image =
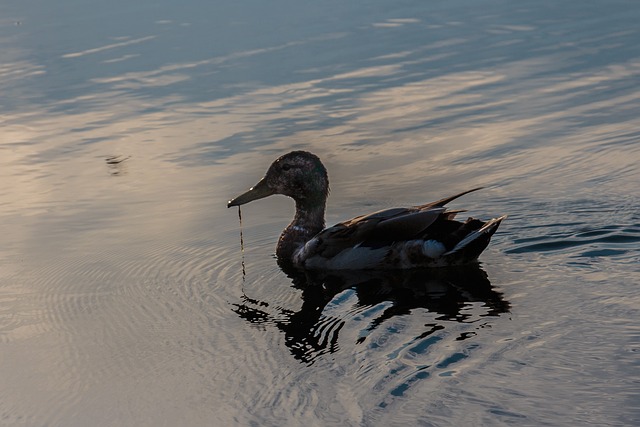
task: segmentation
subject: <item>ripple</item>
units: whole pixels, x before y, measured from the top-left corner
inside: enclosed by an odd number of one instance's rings
[[[158,245],[145,252],[133,253],[130,248],[70,257],[61,255],[31,267],[29,273],[19,272],[6,280],[14,286],[3,287],[0,294],[0,338],[7,360],[22,347],[40,343],[36,347],[47,346],[47,352],[36,352],[30,356],[35,366],[42,366],[47,373],[38,388],[43,390],[58,387],[62,390],[43,409],[42,418],[55,425],[59,415],[85,401],[88,392],[136,376],[138,381],[153,382],[156,374],[182,365],[185,360],[193,361],[182,375],[197,381],[206,381],[217,346],[232,347],[233,335],[219,325],[228,316],[224,299],[228,298],[219,279],[224,275],[230,280],[241,281],[241,273],[227,252],[206,242],[195,240],[182,245]],[[215,330],[216,340],[204,339],[212,335]],[[21,381],[24,387],[30,381],[22,377]]]
[[[583,223],[579,230],[557,232],[539,236],[513,239],[517,246],[506,250],[507,253],[516,253],[557,252],[562,251],[572,253],[576,256],[587,257],[603,257],[624,255],[630,252],[636,252],[640,241],[640,225],[627,226],[609,225],[596,228],[585,227]],[[552,229],[560,225],[551,223],[547,228]],[[590,248],[584,252],[579,250],[585,246]]]

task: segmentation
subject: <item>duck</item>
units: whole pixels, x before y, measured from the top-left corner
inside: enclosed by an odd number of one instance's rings
[[[247,191],[228,201],[227,208],[238,206],[276,194],[288,196],[295,201],[295,214],[293,219],[280,235],[276,247],[276,256],[279,264],[307,270],[380,270],[446,267],[476,263],[506,215],[484,221],[470,217],[463,221],[455,220],[456,215],[465,210],[448,210],[445,205],[466,194],[480,190],[481,186],[432,202],[416,206],[389,208],[353,218],[325,228],[325,213],[329,189],[328,172],[319,157],[307,151],[296,150],[280,156],[271,164],[263,178]]]

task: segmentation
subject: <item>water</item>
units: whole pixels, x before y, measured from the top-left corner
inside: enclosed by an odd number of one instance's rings
[[[4,2],[0,7],[0,212],[2,228],[0,255],[0,424],[33,426],[282,425],[635,425],[640,423],[640,190],[640,29],[640,4],[634,1],[497,1],[325,3],[261,2],[36,2]],[[483,219],[508,214],[478,268],[396,274],[296,274],[279,270],[273,257],[276,238],[293,213],[293,203],[279,195],[243,206],[243,253],[237,212],[226,209],[226,201],[256,183],[274,158],[294,148],[318,153],[328,168],[332,187],[327,220],[329,224],[382,208],[427,202],[479,185],[487,188],[451,204]]]

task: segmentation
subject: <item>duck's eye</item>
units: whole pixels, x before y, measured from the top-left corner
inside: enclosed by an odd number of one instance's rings
[[[281,167],[283,171],[289,171],[291,169],[291,165],[286,163],[281,166]]]

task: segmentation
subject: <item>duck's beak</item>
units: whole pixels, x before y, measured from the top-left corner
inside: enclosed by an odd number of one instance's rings
[[[256,184],[256,185],[246,192],[229,201],[227,205],[228,208],[235,206],[239,206],[250,202],[256,200],[275,194],[275,192],[271,189],[268,186],[264,178]]]

